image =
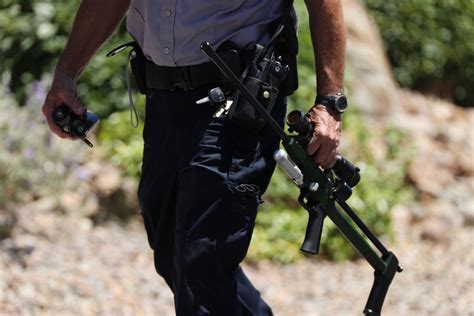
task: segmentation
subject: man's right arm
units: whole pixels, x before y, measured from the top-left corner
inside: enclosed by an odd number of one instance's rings
[[[73,24],[72,30],[65,48],[56,68],[51,88],[47,95],[43,108],[43,112],[53,133],[63,138],[73,139],[72,136],[62,131],[52,120],[52,113],[56,107],[62,104],[68,105],[76,114],[80,114],[84,113],[85,109],[80,103],[77,98],[77,80],[80,74],[100,47],[110,36],[121,22],[127,11],[131,0],[83,0],[80,5]]]

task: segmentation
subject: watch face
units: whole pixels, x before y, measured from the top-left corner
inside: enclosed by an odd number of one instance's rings
[[[341,113],[345,111],[347,107],[347,98],[345,96],[341,96],[339,97],[338,97],[335,103],[335,108]]]

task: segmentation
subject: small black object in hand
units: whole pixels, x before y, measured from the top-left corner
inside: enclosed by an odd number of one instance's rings
[[[88,132],[98,123],[100,119],[97,115],[93,113],[88,111],[82,115],[78,115],[73,112],[67,105],[63,104],[55,109],[53,113],[53,119],[56,124],[64,131],[74,136],[82,139],[92,148],[92,144],[85,138]]]

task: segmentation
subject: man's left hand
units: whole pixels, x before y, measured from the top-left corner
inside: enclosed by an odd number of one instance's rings
[[[307,146],[307,153],[312,156],[314,155],[314,159],[315,163],[324,169],[328,169],[334,166],[339,149],[341,130],[341,115],[333,112],[322,105],[316,105],[308,112],[310,116],[309,119],[315,126],[312,138]]]

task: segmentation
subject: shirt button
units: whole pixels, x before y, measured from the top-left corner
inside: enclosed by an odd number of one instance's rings
[[[165,16],[169,17],[170,15],[171,17],[171,11],[169,10],[165,10],[167,11],[164,11]]]
[[[168,47],[165,47],[163,50],[163,51],[165,54],[169,54],[170,50]]]

